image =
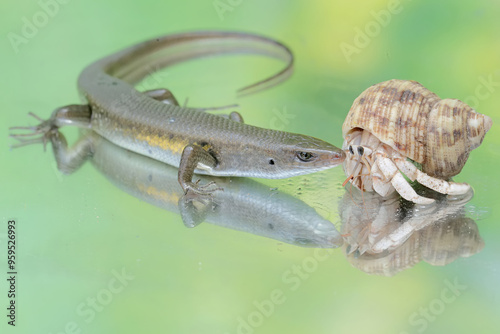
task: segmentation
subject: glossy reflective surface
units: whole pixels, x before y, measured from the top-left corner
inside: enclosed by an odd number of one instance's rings
[[[351,188],[344,196],[340,204],[342,231],[345,240],[344,249],[347,259],[355,267],[369,274],[392,276],[403,270],[411,268],[422,260],[436,267],[446,265],[462,257],[470,257],[483,249],[484,242],[479,234],[478,227],[474,220],[467,216],[468,204],[473,195],[471,191],[463,195],[455,196],[447,196],[428,190],[420,190],[420,194],[434,198],[437,202],[427,205],[416,205],[403,199],[396,194],[383,198],[373,193],[362,193],[355,188]]]
[[[14,218],[18,223],[18,327],[7,326],[5,315],[0,325],[1,333],[131,333],[146,332],[189,333],[493,333],[500,327],[500,281],[498,192],[500,76],[498,39],[500,7],[492,1],[461,3],[450,1],[432,2],[401,1],[398,5],[384,1],[340,2],[259,1],[121,2],[69,2],[52,8],[29,1],[2,1],[0,8],[4,14],[0,27],[4,40],[0,53],[2,104],[0,137],[2,169],[0,199],[0,267],[5,275],[6,220]],[[140,179],[157,201],[150,201],[118,183],[128,177],[129,186],[136,169],[120,163],[121,170],[105,170],[94,163],[85,163],[79,171],[66,177],[58,172],[49,147],[45,153],[40,145],[8,151],[7,126],[35,124],[25,115],[30,111],[46,118],[57,107],[79,101],[75,82],[80,71],[93,60],[155,35],[204,28],[252,31],[274,37],[288,45],[296,55],[295,73],[287,82],[268,91],[237,99],[234,90],[262,78],[279,67],[279,63],[256,57],[222,57],[187,63],[152,75],[137,86],[141,90],[168,87],[182,103],[187,97],[191,106],[216,106],[239,103],[239,111],[249,124],[312,135],[338,146],[342,145],[341,125],[353,100],[371,84],[394,78],[417,80],[442,97],[459,98],[493,118],[493,126],[455,181],[471,183],[475,195],[468,201],[443,199],[430,211],[438,223],[420,219],[425,213],[394,199],[372,203],[366,193],[363,198],[340,187],[346,177],[340,167],[312,175],[282,180],[242,180],[241,190],[251,188],[226,207],[206,212],[207,221],[187,229],[174,204],[170,210],[160,203],[176,203],[146,172]],[[8,304],[6,279],[0,285],[2,308]],[[338,231],[348,243],[336,248],[304,246],[338,246]],[[64,130],[70,142],[77,140],[77,131]],[[261,205],[276,200],[282,212]],[[9,32],[26,38],[12,45]],[[33,30],[23,25],[40,19]],[[246,213],[246,222],[237,219],[239,213]],[[160,169],[151,175],[169,175]],[[301,228],[288,228],[287,220]],[[216,213],[227,214],[224,223]],[[251,204],[245,198],[260,199]],[[215,7],[222,2],[230,7]]]

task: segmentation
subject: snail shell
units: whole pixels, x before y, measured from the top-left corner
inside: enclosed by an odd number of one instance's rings
[[[370,86],[354,102],[342,127],[344,139],[351,130],[358,128],[369,131],[382,142],[390,146],[401,154],[422,165],[422,170],[429,175],[442,179],[447,179],[460,173],[468,158],[471,150],[478,147],[481,143],[487,131],[491,128],[492,120],[488,116],[478,113],[462,101],[455,99],[441,99],[416,81],[398,80],[391,80]]]

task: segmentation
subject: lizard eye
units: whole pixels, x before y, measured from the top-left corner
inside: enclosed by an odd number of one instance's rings
[[[305,162],[309,162],[313,160],[314,160],[315,156],[313,153],[307,152],[297,152],[296,155],[299,160]]]

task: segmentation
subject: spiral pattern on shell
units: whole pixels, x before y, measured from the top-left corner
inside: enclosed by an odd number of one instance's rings
[[[416,81],[398,80],[390,80],[372,86],[365,90],[354,102],[343,125],[342,129],[344,138],[352,129],[358,128],[369,131],[381,141],[412,160],[421,164],[424,172],[431,176],[443,179],[447,179],[460,173],[468,158],[471,150],[478,147],[482,142],[487,131],[491,128],[492,120],[488,116],[478,113],[462,101],[455,99],[441,99]]]

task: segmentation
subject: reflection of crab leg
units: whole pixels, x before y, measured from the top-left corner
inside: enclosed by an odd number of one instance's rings
[[[392,185],[401,196],[407,200],[419,204],[429,204],[435,201],[434,200],[420,196],[414,190],[399,171],[394,162],[382,153],[376,153],[377,157],[376,162],[380,170],[387,180],[391,182]]]
[[[421,184],[440,193],[453,195],[464,194],[470,189],[469,185],[465,183],[461,183],[449,182],[439,179],[430,176],[424,173],[419,170],[409,161],[403,158],[395,158],[393,159],[397,166],[407,177],[413,181],[417,180]]]
[[[377,242],[372,245],[370,251],[374,253],[379,253],[386,250],[391,250],[402,245],[413,233],[439,221],[447,221],[463,208],[463,205],[453,204],[455,205],[446,205],[441,207],[435,212],[424,212],[420,215],[413,213],[408,220],[407,220],[399,227],[390,233],[386,235]]]

